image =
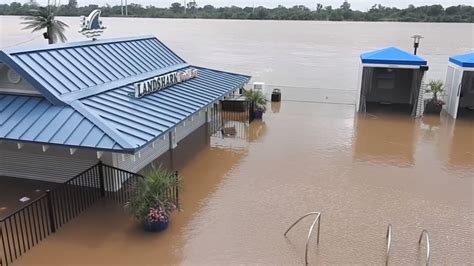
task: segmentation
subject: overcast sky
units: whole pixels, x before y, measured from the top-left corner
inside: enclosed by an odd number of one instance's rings
[[[316,3],[320,3],[324,5],[331,5],[334,7],[340,6],[343,0],[196,0],[199,7],[207,4],[211,4],[215,6],[229,6],[233,5],[240,6],[257,6],[274,7],[278,5],[290,6],[297,5],[305,5],[314,10]],[[413,3],[416,6],[423,5],[440,4],[444,6],[449,6],[462,4],[465,5],[474,5],[474,0],[349,0],[353,9],[361,10],[365,11],[375,4],[381,4],[385,6],[404,8]],[[128,0],[129,3],[136,3],[144,5],[151,5],[163,7],[167,7],[173,2],[184,2],[184,0]],[[97,4],[102,5],[106,4],[115,5],[120,3],[120,0],[77,0],[79,5]],[[14,0],[0,0],[0,3],[9,3]],[[36,0],[43,5],[47,0]],[[59,0],[63,3],[67,3],[69,0]],[[15,0],[21,2],[26,2],[29,0]]]

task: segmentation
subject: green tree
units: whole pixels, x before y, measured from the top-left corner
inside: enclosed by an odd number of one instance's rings
[[[474,7],[469,5],[460,5],[443,8],[441,5],[419,6],[410,5],[403,9],[388,7],[378,4],[373,6],[366,12],[352,10],[349,1],[344,1],[340,7],[335,8],[317,3],[315,13],[305,6],[299,5],[289,8],[280,5],[275,8],[255,7],[240,7],[234,6],[217,8],[211,5],[207,5],[203,7],[198,7],[194,0],[187,0],[190,1],[186,6],[189,11],[188,16],[184,12],[184,6],[177,1],[167,8],[161,8],[150,5],[145,7],[137,4],[130,4],[128,8],[130,16],[173,18],[240,19],[261,19],[284,20],[327,20],[338,21],[342,20],[351,21],[399,21],[416,22],[420,21],[431,22],[465,22],[470,23],[474,22]],[[121,5],[107,5],[100,7],[96,4],[85,6],[77,6],[77,0],[67,0],[66,4],[62,5],[60,9],[54,10],[54,14],[59,16],[72,16],[85,15],[98,8],[102,9],[102,16],[121,16]],[[14,2],[7,4],[0,4],[0,15],[31,15],[31,8],[38,9],[34,0],[26,0],[25,4]]]
[[[323,5],[319,3],[317,3],[316,8],[316,12],[320,13],[323,9]]]
[[[78,5],[77,0],[69,0],[68,3],[68,7],[71,8],[77,8]]]
[[[32,32],[38,31],[46,29],[46,33],[45,37],[48,39],[48,43],[51,44],[55,43],[59,40],[62,42],[66,41],[67,39],[65,35],[65,28],[69,26],[63,22],[56,19],[55,14],[58,10],[58,6],[52,5],[48,2],[48,5],[45,7],[39,7],[35,9],[31,10],[31,15],[23,18],[25,21],[21,23],[27,25],[22,29],[32,29]]]
[[[171,4],[171,6],[170,10],[175,13],[178,13],[182,11],[183,9],[183,5],[182,7],[181,3],[175,2]]]
[[[341,6],[340,8],[341,12],[341,14],[344,20],[348,20],[349,19],[352,17],[352,12],[350,3],[346,0],[345,0]]]
[[[195,11],[197,9],[197,5],[196,1],[189,1],[187,4],[187,9],[192,10],[190,11]]]

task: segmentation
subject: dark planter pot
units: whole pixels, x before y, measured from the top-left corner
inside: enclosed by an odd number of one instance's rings
[[[441,103],[433,101],[428,101],[425,106],[425,113],[432,114],[440,114],[443,105]]]
[[[254,118],[257,119],[262,119],[263,115],[263,112],[259,110],[258,110],[254,112]]]
[[[152,222],[144,221],[143,224],[144,230],[150,232],[159,232],[164,230],[168,228],[169,224],[169,220],[166,222]]]

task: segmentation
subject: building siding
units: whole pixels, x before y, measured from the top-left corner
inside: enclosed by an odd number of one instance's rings
[[[0,177],[5,176],[38,180],[52,182],[62,183],[70,179],[93,165],[98,161],[96,152],[91,151],[79,150],[73,155],[70,154],[68,149],[57,147],[51,147],[43,153],[40,145],[33,145],[25,144],[19,151],[15,143],[4,143],[0,145],[1,149],[0,156]],[[107,155],[101,159],[106,159]]]

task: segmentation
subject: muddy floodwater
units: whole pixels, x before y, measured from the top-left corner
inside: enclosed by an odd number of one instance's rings
[[[445,79],[448,56],[469,52],[474,47],[473,24],[385,23],[360,23],[186,20],[127,18],[104,18],[104,38],[149,34],[155,35],[192,64],[253,75],[253,81],[263,81],[283,90],[283,103],[269,106],[263,121],[255,121],[250,126],[236,121],[237,137],[207,136],[204,127],[178,146],[178,169],[183,178],[182,211],[174,213],[169,230],[159,234],[144,233],[135,221],[113,202],[99,202],[19,259],[14,265],[48,265],[57,266],[80,265],[238,265],[242,264],[299,265],[304,264],[304,245],[311,218],[298,225],[284,238],[283,233],[299,216],[316,210],[322,213],[320,243],[318,247],[312,239],[309,255],[309,264],[385,264],[386,234],[388,223],[393,227],[390,265],[420,265],[424,263],[425,246],[418,247],[418,237],[423,229],[428,230],[431,243],[431,263],[449,265],[474,264],[474,119],[452,119],[427,116],[419,119],[395,113],[374,113],[357,116],[354,112],[360,53],[389,46],[411,50],[413,33],[424,35],[419,52],[429,62],[428,78]],[[43,39],[21,30],[20,17],[0,17],[0,48],[31,40],[27,44],[45,43]],[[74,28],[79,25],[79,18],[63,18],[71,27],[67,33],[70,40],[84,40]]]
[[[99,203],[43,242],[18,261],[17,265],[153,265],[170,264],[205,265],[247,264],[304,264],[304,249],[306,233],[311,220],[301,223],[284,238],[283,233],[294,220],[307,212],[322,211],[320,246],[311,241],[309,256],[310,264],[383,264],[385,259],[385,231],[390,222],[393,227],[392,252],[390,262],[394,265],[423,264],[424,246],[419,249],[417,241],[423,228],[429,231],[433,264],[460,264],[473,263],[473,239],[474,125],[472,120],[459,120],[455,123],[449,119],[430,117],[415,120],[403,115],[378,113],[354,117],[354,106],[346,105],[283,102],[270,107],[263,122],[253,122],[250,127],[237,123],[238,134],[234,137],[213,136],[207,143],[201,130],[194,134],[192,142],[198,147],[180,169],[185,182],[182,195],[183,211],[174,214],[169,230],[155,235],[142,232],[138,225],[124,213],[121,207],[109,202]]]

